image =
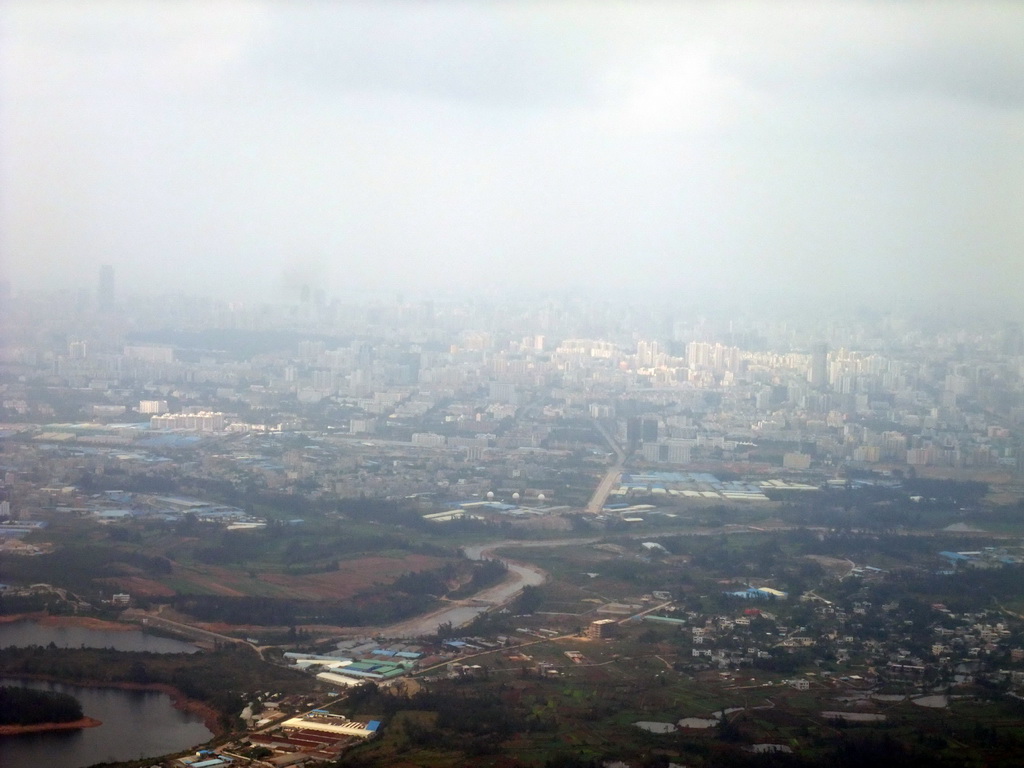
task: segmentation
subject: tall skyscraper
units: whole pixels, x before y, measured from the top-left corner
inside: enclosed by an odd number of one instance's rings
[[[1021,324],[1014,322],[1007,322],[1004,327],[1001,338],[1002,353],[1011,356],[1020,356],[1024,351],[1024,334],[1021,329]]]
[[[99,273],[99,279],[97,295],[97,300],[98,308],[102,311],[110,311],[114,308],[115,294],[114,269],[112,265],[101,265]]]
[[[814,387],[820,389],[826,388],[828,384],[828,347],[827,343],[821,342],[813,345],[811,349],[811,357],[810,364],[807,375],[808,382]]]

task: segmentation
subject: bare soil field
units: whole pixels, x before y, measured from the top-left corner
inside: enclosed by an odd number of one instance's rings
[[[176,566],[172,577],[164,583],[133,576],[108,580],[125,591],[142,596],[167,597],[183,592],[193,591],[230,597],[263,596],[310,600],[347,598],[378,584],[388,585],[404,573],[416,572],[438,568],[447,561],[443,558],[425,555],[411,554],[401,557],[365,557],[340,562],[338,570],[319,573],[298,575],[280,572],[256,572],[212,566],[188,567]]]
[[[820,555],[805,555],[804,559],[810,560],[818,563],[825,569],[835,576],[844,576],[848,574],[855,565],[851,560]]]
[[[350,597],[377,584],[389,584],[405,573],[416,572],[438,568],[444,564],[444,559],[426,555],[409,554],[400,558],[384,557],[369,557],[341,562],[337,571],[298,576],[280,573],[259,575],[261,580],[284,588],[294,596],[310,599],[339,598]]]
[[[75,616],[55,616],[42,613],[30,613],[26,614],[14,614],[0,617],[0,623],[11,623],[23,620],[30,619],[41,626],[64,627],[75,627],[93,630],[118,631],[137,631],[138,627],[133,625],[108,621],[91,617]]]

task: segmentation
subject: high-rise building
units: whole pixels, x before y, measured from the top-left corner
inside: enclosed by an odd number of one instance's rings
[[[150,429],[161,430],[184,429],[204,432],[221,431],[225,428],[224,415],[220,412],[213,412],[201,411],[196,413],[169,414],[153,415],[150,420]]]
[[[99,273],[99,278],[97,296],[97,302],[98,308],[102,311],[110,311],[114,308],[115,294],[114,269],[112,265],[101,265]]]
[[[828,345],[823,342],[812,345],[810,364],[807,375],[808,382],[815,388],[824,389],[828,384]]]
[[[644,418],[642,424],[642,434],[641,438],[643,442],[654,442],[658,440],[659,432],[659,420],[652,418]]]
[[[588,638],[593,639],[602,639],[614,635],[618,623],[613,619],[604,619],[593,621],[587,628],[586,633]]]
[[[1024,334],[1019,323],[1013,322],[1009,322],[1005,324],[1001,337],[1001,341],[1002,353],[1011,356],[1018,356],[1024,353]]]

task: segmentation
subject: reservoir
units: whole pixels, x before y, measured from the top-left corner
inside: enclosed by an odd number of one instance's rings
[[[150,635],[138,630],[123,631],[43,624],[30,620],[0,623],[0,648],[13,647],[46,646],[52,643],[61,648],[110,648],[120,651],[163,653],[195,653],[198,649],[192,644],[178,640]]]
[[[74,731],[57,731],[0,737],[0,764],[5,768],[36,768],[41,765],[56,768],[82,768],[99,762],[122,761],[158,756],[189,749],[208,740],[212,735],[197,716],[175,710],[167,693],[146,691],[129,691],[111,688],[85,687],[51,682],[0,677],[0,685],[14,685],[69,694],[80,700],[85,715],[102,721],[103,725]]]

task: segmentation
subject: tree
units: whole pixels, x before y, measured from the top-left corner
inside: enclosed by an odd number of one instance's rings
[[[442,641],[455,636],[453,625],[451,621],[439,623],[435,637],[438,642]]]
[[[136,660],[130,665],[128,673],[128,677],[131,682],[142,684],[150,683],[152,679],[146,666],[140,661]]]
[[[536,586],[526,585],[521,591],[514,604],[514,612],[522,614],[531,614],[537,611],[543,603],[543,595],[540,589]]]

